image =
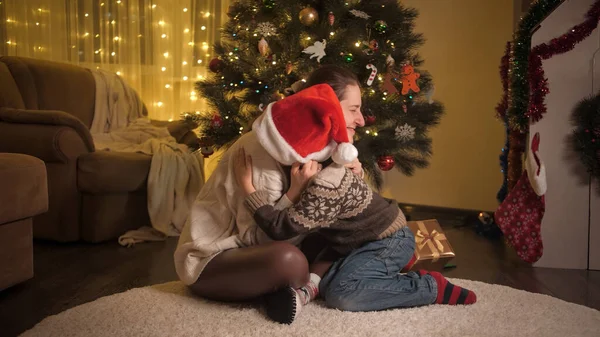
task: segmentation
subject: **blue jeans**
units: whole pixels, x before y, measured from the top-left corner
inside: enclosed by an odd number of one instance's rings
[[[370,242],[355,250],[345,257],[335,262],[323,277],[319,285],[320,293],[328,306],[334,308],[346,311],[375,311],[396,308],[420,306],[434,303],[437,296],[437,285],[434,278],[429,275],[421,276],[415,272],[400,274],[400,270],[409,262],[414,253],[415,247],[415,238],[408,227],[404,227],[390,237],[381,240]]]

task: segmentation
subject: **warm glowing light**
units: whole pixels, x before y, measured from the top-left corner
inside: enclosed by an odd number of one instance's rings
[[[157,23],[162,26],[166,23],[165,22],[161,20],[162,21],[160,21]]]
[[[164,55],[163,56],[166,58],[168,58],[169,54],[170,53],[166,52],[162,54]]]
[[[152,7],[152,9],[156,8],[156,6],[158,5],[154,4],[150,7]]]
[[[114,39],[114,41],[119,41],[120,39],[120,37],[119,36],[115,36]]]
[[[163,105],[163,102],[159,101],[158,103],[157,101],[157,106],[160,107]]]
[[[115,73],[120,76],[122,74],[120,73],[122,72],[118,71]]]
[[[190,29],[189,31],[189,28],[185,28],[187,29],[184,29],[184,33],[189,33]]]
[[[167,87],[167,89],[171,87],[170,84],[166,84],[165,87],[166,89]]]
[[[201,26],[201,30],[206,30],[206,27],[205,26]]]
[[[202,60],[197,60],[197,63],[200,64],[202,63]]]
[[[117,53],[113,52],[112,51],[111,56],[115,56],[116,54]]]
[[[183,60],[182,65],[187,65],[187,63],[188,62],[184,61]]]
[[[166,34],[162,34],[161,37],[161,38],[165,38],[168,36]]]
[[[111,23],[112,24],[114,25],[116,22],[115,20],[112,20]]]
[[[183,76],[183,80],[186,81],[188,80],[188,76]]]
[[[87,13],[85,13],[85,17],[89,17],[89,14]]]
[[[163,72],[166,71],[167,68],[166,67],[162,67],[161,69]]]
[[[188,8],[183,8],[183,12],[187,12],[188,10]]]

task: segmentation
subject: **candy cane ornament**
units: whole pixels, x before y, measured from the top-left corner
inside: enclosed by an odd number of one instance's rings
[[[368,64],[366,67],[367,69],[371,69],[371,73],[368,80],[367,81],[367,85],[370,86],[371,86],[376,76],[377,72],[377,68],[372,64]]]

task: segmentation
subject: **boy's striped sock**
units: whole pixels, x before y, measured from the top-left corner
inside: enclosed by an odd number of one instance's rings
[[[435,280],[438,288],[438,294],[435,303],[438,304],[446,304],[453,305],[462,304],[466,305],[475,303],[477,299],[474,292],[451,283],[439,272],[420,270],[419,273],[422,276],[428,274],[432,276]]]

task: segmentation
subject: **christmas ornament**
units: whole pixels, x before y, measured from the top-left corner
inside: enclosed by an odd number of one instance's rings
[[[540,138],[539,133],[535,133],[526,161],[526,167],[517,183],[499,207],[495,213],[495,219],[500,228],[521,259],[529,263],[533,263],[539,260],[543,253],[543,244],[541,236],[541,224],[545,211],[546,174],[544,164],[538,154]]]
[[[200,151],[203,156],[203,158],[209,158],[214,152],[213,148],[208,146],[205,146],[200,148]]]
[[[223,125],[223,121],[220,115],[216,114],[215,114],[211,120],[211,126],[214,128],[219,128]]]
[[[319,19],[318,14],[318,13],[314,8],[310,7],[306,7],[300,11],[299,16],[300,22],[306,26],[310,26],[311,25]]]
[[[367,81],[367,85],[370,86],[371,86],[377,74],[377,68],[372,64],[368,64],[366,67],[366,68],[371,70],[371,73]]]
[[[365,116],[365,125],[368,126],[375,124],[376,121],[376,117],[373,115],[367,115],[369,116]]]
[[[382,20],[377,20],[374,25],[374,29],[381,34],[385,34],[388,28],[388,27],[386,22]]]
[[[328,22],[330,26],[333,26],[335,21],[335,17],[333,13],[334,12],[329,12],[328,15]]]
[[[354,57],[352,53],[341,53],[341,55],[346,63],[351,63],[354,59]]]
[[[263,22],[259,23],[255,31],[257,33],[263,36],[277,36],[277,30],[275,26],[272,23],[268,22]]]
[[[362,41],[362,48],[364,53],[368,55],[372,55],[379,50],[379,45],[377,41],[373,39],[369,42],[365,41]]]
[[[286,73],[287,75],[291,74],[291,73],[293,70],[293,64],[290,62],[289,61],[286,65]]]
[[[405,114],[406,112],[407,114],[408,110],[407,105],[404,103],[402,103],[402,108]]]
[[[414,72],[413,66],[409,64],[405,64],[402,68],[402,92],[401,90],[402,95],[407,95],[410,89],[417,94],[420,90],[416,82],[416,81],[420,76],[420,74]]]
[[[406,141],[414,139],[415,135],[415,132],[416,128],[412,126],[411,126],[407,123],[406,123],[402,126],[397,126],[395,130],[395,134],[397,139],[402,141]]]
[[[398,91],[394,84],[395,80],[396,82],[399,75],[395,69],[390,68],[386,74],[384,76],[384,80],[382,86],[382,90],[386,91],[390,94],[394,94],[398,93]]]
[[[209,68],[212,72],[216,73],[220,72],[224,64],[223,65],[223,61],[217,58],[215,58],[211,60],[209,64]]]
[[[390,55],[388,55],[386,59],[386,66],[389,68],[393,68],[395,66],[395,62],[394,58]]]
[[[310,59],[317,57],[317,62],[318,60],[319,64],[322,57],[326,56],[325,50],[326,46],[326,40],[324,39],[321,41],[316,41],[313,46],[306,47],[303,51],[303,53],[310,54],[311,54]]]
[[[387,171],[391,170],[394,166],[395,162],[394,163],[394,159],[392,156],[386,155],[387,156],[382,156],[378,158],[377,163],[379,168],[383,171]]]
[[[259,52],[263,57],[267,57],[269,55],[270,51],[268,43],[263,36],[260,41],[258,43],[258,48]]]
[[[267,9],[273,9],[275,7],[276,3],[276,1],[274,0],[263,0],[263,6]]]
[[[357,10],[350,10],[350,13],[354,15],[356,17],[361,18],[366,20],[370,18],[370,15],[369,15],[363,11]]]

